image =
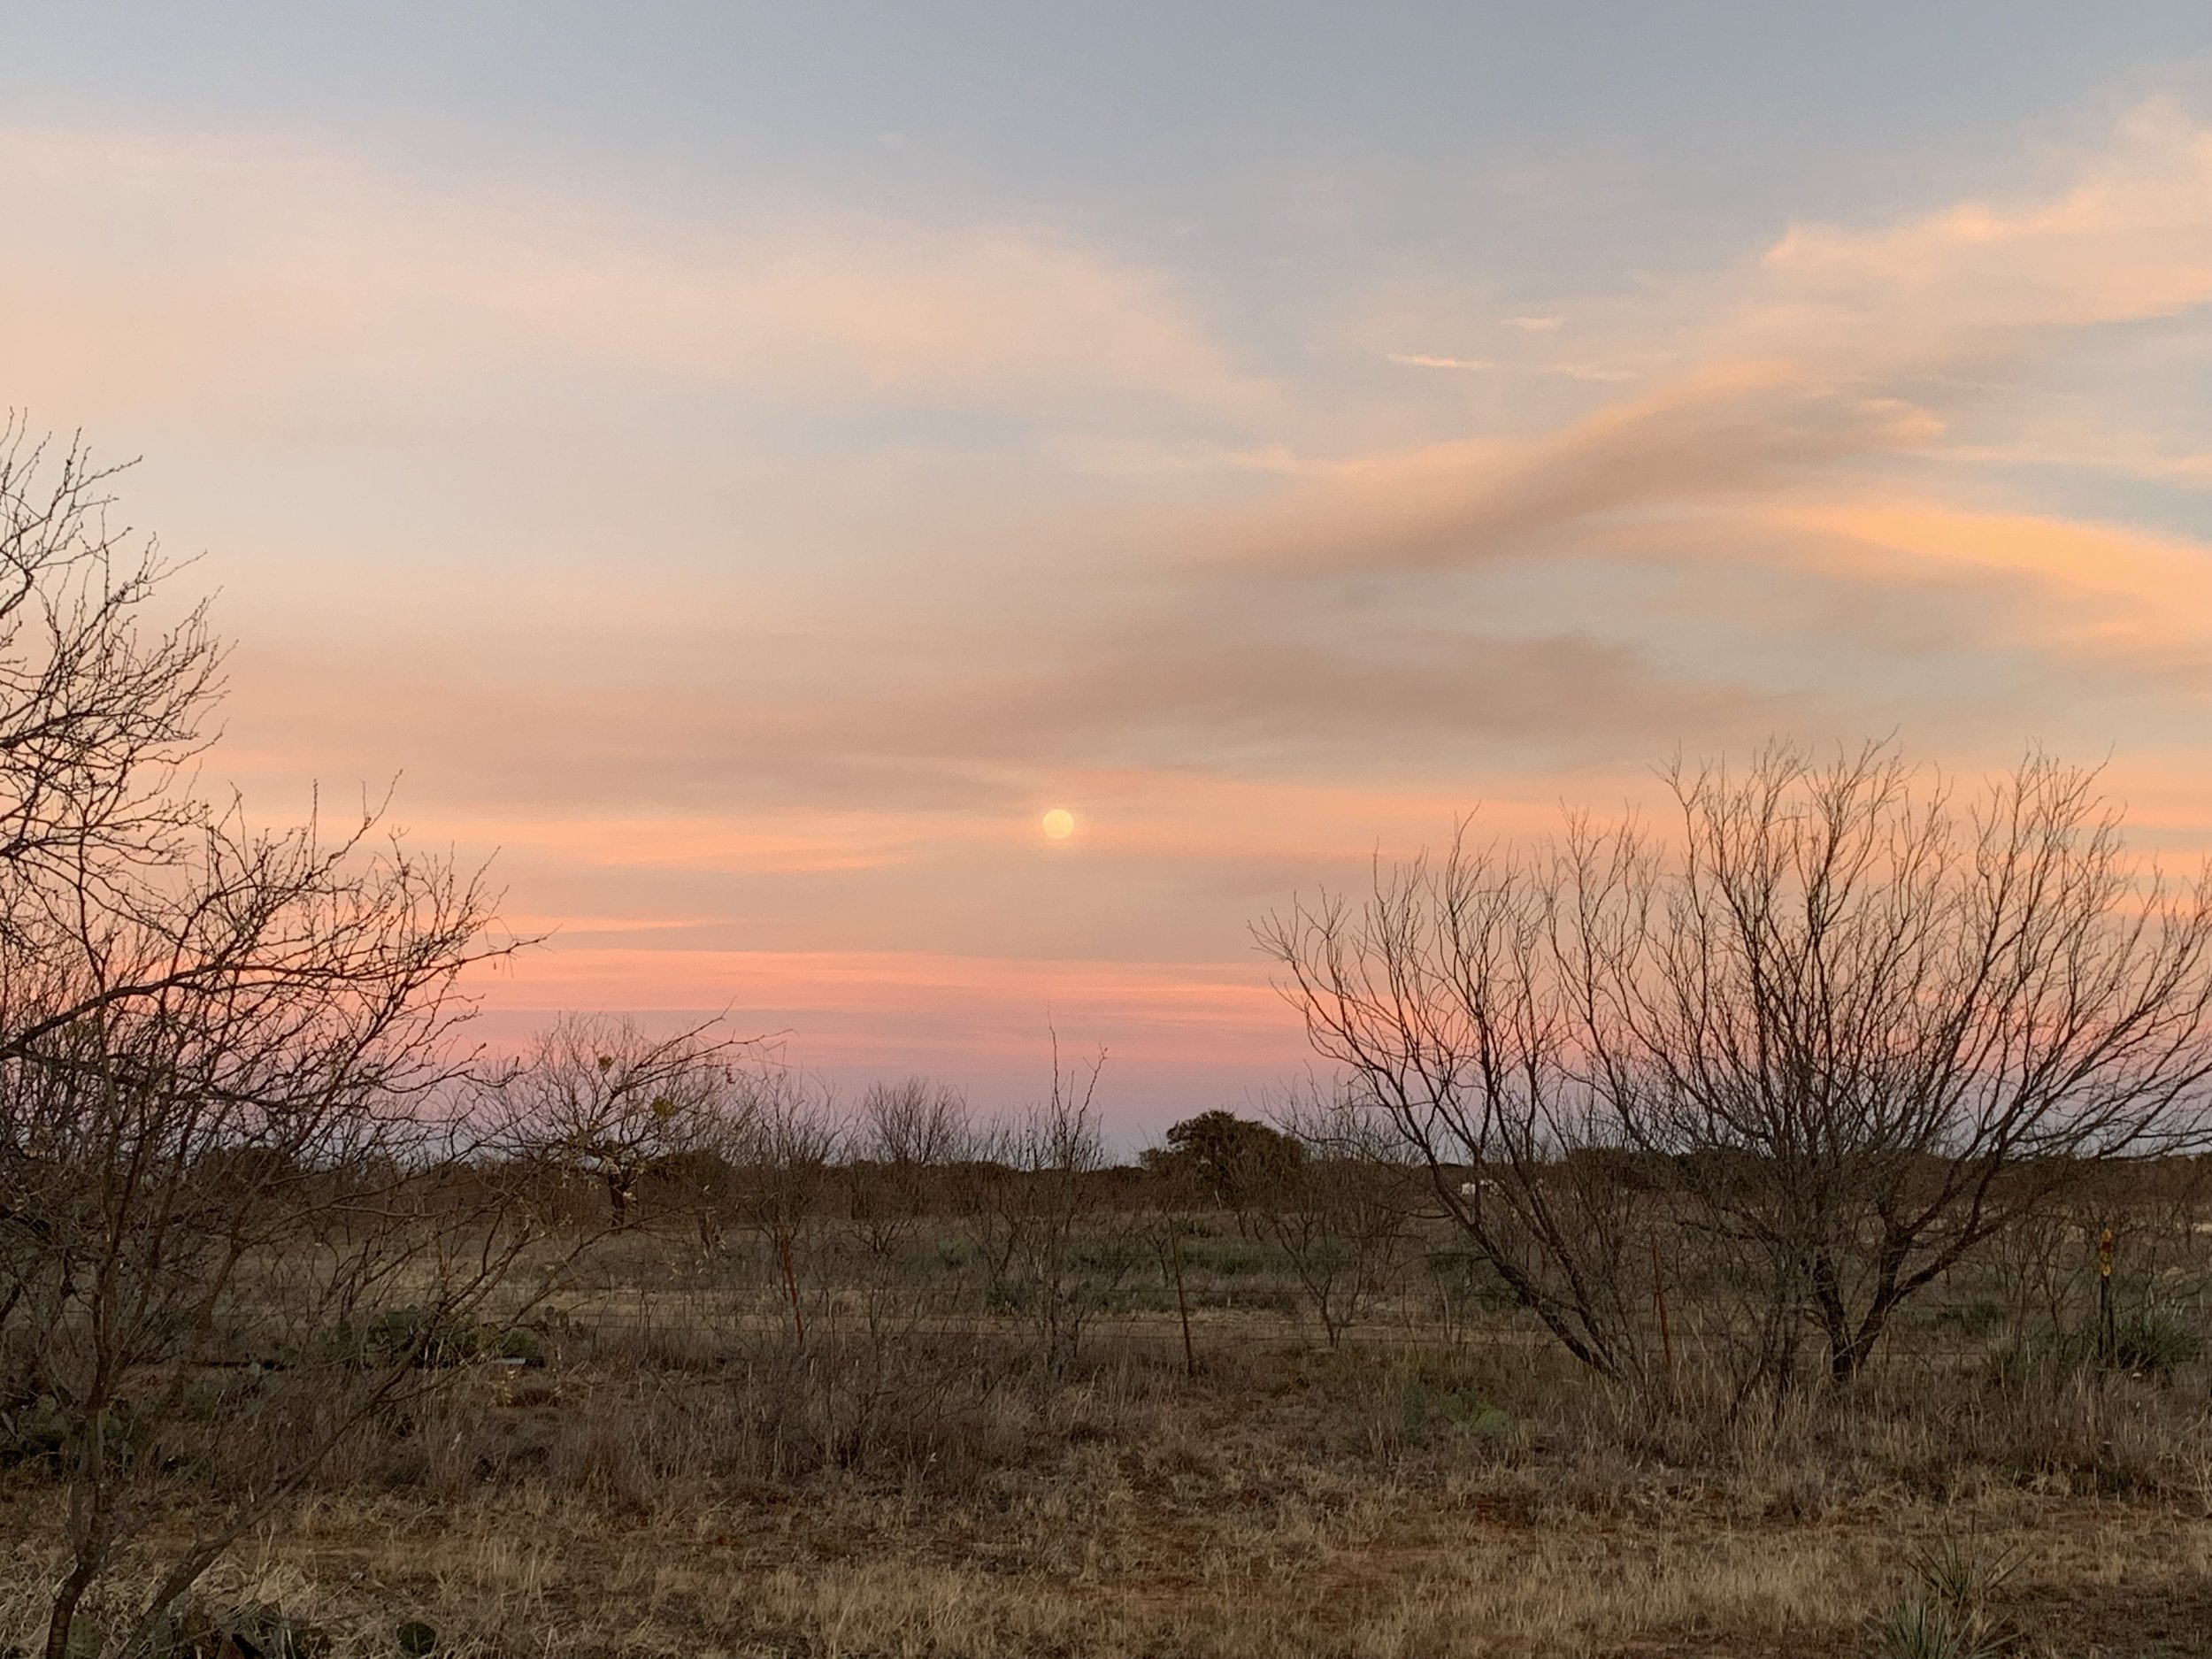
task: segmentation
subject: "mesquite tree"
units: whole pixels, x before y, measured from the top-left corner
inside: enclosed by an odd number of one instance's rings
[[[1476,846],[1462,830],[1444,857],[1376,869],[1372,892],[1360,902],[1326,893],[1261,925],[1260,943],[1288,972],[1284,991],[1303,1016],[1315,1048],[1346,1070],[1352,1097],[1381,1115],[1429,1175],[1432,1197],[1511,1291],[1575,1357],[1609,1378],[1640,1376],[1648,1358],[1633,1316],[1634,1194],[1597,1177],[1597,1166],[1565,1155],[1615,1139],[1615,1130],[1575,1062],[1574,1019],[1552,933],[1554,863],[1545,851]]]
[[[695,1156],[726,1161],[750,1109],[751,1075],[740,1079],[738,1065],[754,1056],[757,1044],[721,1034],[710,1024],[653,1036],[627,1018],[605,1015],[566,1015],[539,1035],[524,1058],[495,1080],[480,1104],[483,1117],[498,1125],[498,1141],[518,1161],[538,1160],[559,1172],[580,1175],[603,1189],[610,1224],[619,1228],[630,1222],[642,1181],[657,1171]]]
[[[42,1435],[57,1455],[68,1498],[53,1511],[65,1559],[46,1636],[50,1659],[83,1650],[78,1611],[122,1563],[154,1571],[151,1599],[120,1612],[119,1651],[145,1644],[170,1604],[350,1432],[429,1378],[420,1363],[487,1304],[520,1246],[500,1218],[496,1180],[441,1184],[457,1150],[456,1125],[437,1109],[457,1070],[446,1039],[466,1007],[454,984],[469,963],[507,948],[490,937],[490,898],[473,879],[382,833],[372,811],[331,835],[317,824],[267,833],[190,788],[218,683],[220,650],[196,607],[157,626],[166,571],[151,548],[106,525],[105,473],[74,449],[55,454],[12,428],[0,436],[0,1433]],[[185,1542],[150,1558],[146,1524],[176,1472],[200,1465],[229,1472],[219,1496],[178,1518]]]
[[[1406,1237],[1408,1218],[1402,1143],[1351,1098],[1310,1092],[1293,1094],[1278,1107],[1279,1132],[1301,1150],[1298,1157],[1276,1159],[1273,1181],[1248,1192],[1247,1205],[1263,1233],[1284,1254],[1332,1348],[1367,1314],[1394,1280]]]
[[[1753,1294],[1757,1379],[1786,1386],[1809,1332],[1838,1384],[1860,1373],[1901,1304],[1998,1232],[2112,1160],[2171,1151],[2196,1141],[2212,1057],[2212,886],[2176,881],[2130,857],[2094,774],[2038,756],[1976,789],[1963,789],[1878,745],[1823,763],[1787,746],[1768,749],[1746,771],[1674,769],[1671,833],[1576,822],[1558,841],[1528,851],[1456,843],[1442,861],[1381,872],[1371,902],[1302,904],[1262,930],[1316,1041],[1428,1160],[1475,1245],[1579,1357],[1617,1375],[1649,1363],[1637,1339],[1631,1261],[1640,1206],[1665,1205],[1733,1254],[1732,1279]],[[1490,1220],[1499,1208],[1513,1217],[1523,1248]]]

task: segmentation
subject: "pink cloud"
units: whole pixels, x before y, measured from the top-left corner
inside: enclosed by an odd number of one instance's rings
[[[466,388],[549,357],[815,397],[898,396],[1024,401],[1116,393],[1248,413],[1275,401],[1263,380],[1238,368],[1191,320],[1167,278],[1039,226],[928,226],[785,205],[717,229],[662,221],[508,180],[432,188],[362,160],[287,139],[17,129],[0,129],[0,214],[36,232],[37,254],[0,270],[0,338],[17,399],[116,412],[156,408],[248,419],[274,404],[372,394],[419,398]]]

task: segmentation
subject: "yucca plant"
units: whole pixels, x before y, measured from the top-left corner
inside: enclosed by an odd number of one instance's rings
[[[1886,1613],[1876,1630],[1876,1651],[1880,1659],[1999,1659],[2012,1649],[2015,1632],[1987,1610],[1987,1600],[2016,1571],[2020,1559],[2010,1551],[1990,1556],[1968,1540],[1947,1537],[1912,1558],[1915,1588]]]
[[[2118,1323],[2112,1347],[2111,1363],[2117,1369],[2146,1376],[2162,1377],[2199,1358],[2203,1344],[2196,1331],[2174,1314],[2159,1308],[2147,1308]]]

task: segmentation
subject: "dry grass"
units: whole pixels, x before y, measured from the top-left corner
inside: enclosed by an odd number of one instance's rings
[[[329,1635],[335,1654],[392,1654],[399,1622],[427,1621],[453,1654],[1194,1656],[1844,1654],[1868,1652],[1872,1623],[1903,1591],[1911,1547],[1968,1531],[2020,1554],[2003,1610],[2034,1653],[2201,1654],[2212,1533],[2200,1492],[2149,1482],[2099,1495],[2094,1479],[2024,1481],[1879,1412],[1744,1430],[1692,1465],[1670,1462],[1616,1405],[1585,1397],[1546,1421],[1433,1404],[1445,1384],[1508,1397],[1512,1377],[1471,1365],[1443,1379],[1432,1360],[1369,1349],[1226,1363],[1192,1382],[1150,1361],[1106,1363],[1086,1377],[998,1394],[968,1420],[966,1460],[844,1469],[783,1449],[761,1371],[666,1370],[619,1355],[471,1385],[467,1393],[371,1445],[296,1504],[204,1587],[209,1608],[268,1605]],[[27,1644],[51,1562],[21,1541],[6,1556],[11,1635]],[[7,1495],[13,1532],[28,1532],[53,1489],[22,1471]],[[2120,1419],[2170,1421],[2175,1390],[2142,1390]],[[1525,1354],[1513,1358],[1532,1390],[1555,1383]]]
[[[1505,1313],[1455,1332],[1402,1317],[1336,1350],[1307,1338],[1249,1271],[1200,1309],[1200,1374],[1186,1378],[1170,1316],[1136,1302],[1120,1308],[1071,1369],[1045,1372],[1021,1318],[904,1299],[905,1323],[869,1330],[856,1291],[826,1285],[805,1345],[677,1241],[625,1238],[545,1332],[542,1366],[458,1371],[452,1387],[358,1440],[201,1587],[198,1615],[272,1609],[339,1655],[395,1655],[399,1624],[424,1621],[450,1655],[1187,1655],[1191,1658],[1877,1655],[1883,1616],[1910,1591],[1914,1552],[1963,1538],[2017,1557],[1990,1611],[2020,1655],[2183,1655],[2212,1652],[2212,1452],[2200,1363],[2154,1379],[2098,1371],[2055,1351],[2023,1366],[1950,1348],[1907,1348],[1844,1402],[1821,1394],[1731,1412],[1687,1360],[1671,1407],[1597,1387]],[[32,1458],[0,1470],[0,1643],[32,1648],[57,1563],[52,1471]],[[133,1567],[90,1612],[104,1629],[225,1476],[217,1455],[165,1488]]]
[[[457,1654],[1179,1655],[1258,1659],[1270,1655],[1847,1654],[1863,1650],[1868,1624],[1900,1591],[1901,1548],[1971,1521],[2023,1553],[2024,1563],[2008,1586],[2015,1618],[2049,1653],[2200,1654],[2212,1525],[2162,1506],[2033,1502],[1984,1514],[1910,1503],[1802,1525],[1736,1525],[1656,1505],[1634,1522],[1491,1519],[1479,1488],[1382,1482],[1359,1494],[1301,1490],[1225,1513],[1183,1502],[1103,1455],[1074,1458],[993,1501],[941,1507],[831,1482],[782,1499],[727,1495],[641,1517],[618,1512],[590,1495],[536,1485],[448,1503],[399,1494],[310,1503],[208,1588],[211,1599],[270,1603],[332,1632],[339,1653],[388,1653],[401,1619],[427,1619]]]

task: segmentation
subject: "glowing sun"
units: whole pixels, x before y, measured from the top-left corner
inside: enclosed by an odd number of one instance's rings
[[[1043,832],[1048,838],[1056,841],[1064,841],[1071,835],[1075,827],[1074,815],[1065,809],[1055,808],[1046,812],[1041,820]]]

